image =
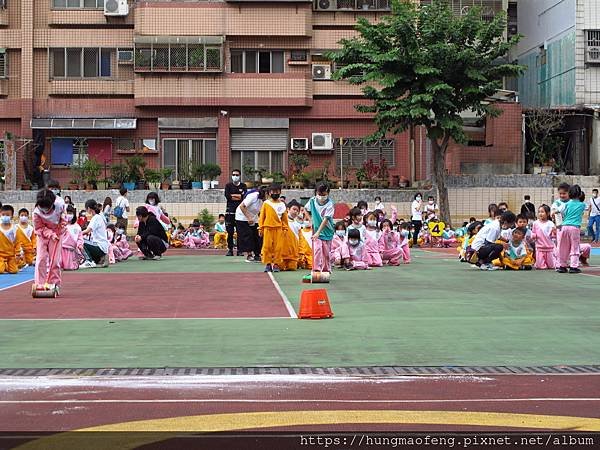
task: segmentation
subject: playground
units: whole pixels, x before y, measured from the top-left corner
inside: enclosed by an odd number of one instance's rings
[[[356,430],[356,423],[369,430],[600,430],[600,336],[598,299],[600,291],[600,256],[596,248],[583,275],[560,275],[550,271],[514,272],[481,272],[457,261],[455,249],[414,250],[411,265],[353,272],[335,271],[326,287],[335,318],[323,320],[297,320],[301,291],[315,287],[300,282],[305,271],[264,274],[260,264],[247,264],[240,258],[228,258],[217,252],[170,250],[162,261],[132,261],[107,268],[65,273],[60,299],[31,299],[31,271],[0,279],[0,328],[4,343],[0,348],[0,421],[4,430],[64,431],[82,429],[160,431],[303,430]]]

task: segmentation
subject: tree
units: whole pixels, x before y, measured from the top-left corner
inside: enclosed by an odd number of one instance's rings
[[[359,18],[356,27],[358,37],[341,40],[341,50],[331,53],[331,59],[342,67],[334,73],[334,78],[346,80],[352,84],[362,85],[364,95],[371,103],[356,105],[358,111],[373,114],[378,130],[369,139],[383,138],[388,133],[400,133],[412,126],[424,126],[432,143],[434,176],[438,188],[441,217],[447,223],[451,223],[446,182],[445,157],[449,142],[466,143],[461,113],[470,109],[481,115],[497,116],[502,112],[486,101],[502,87],[503,77],[514,77],[522,73],[523,67],[506,62],[506,56],[510,48],[518,41],[518,36],[505,41],[506,18],[504,13],[499,14],[490,22],[483,20],[481,8],[472,8],[463,16],[455,16],[447,3],[441,0],[434,0],[430,5],[416,6],[411,2],[392,0],[392,12],[373,25],[364,18]]]
[[[532,165],[542,165],[547,164],[554,160],[560,165],[559,169],[564,169],[565,162],[560,151],[564,143],[562,138],[555,133],[559,131],[564,127],[565,121],[565,116],[563,112],[555,110],[545,109],[533,109],[527,113],[526,121],[530,143],[529,149],[527,155]]]

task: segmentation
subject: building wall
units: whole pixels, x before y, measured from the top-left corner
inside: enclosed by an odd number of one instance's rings
[[[587,65],[585,62],[585,30],[600,30],[600,2],[593,0],[579,0],[577,6],[577,29],[576,34],[577,46],[576,53],[577,75],[577,103],[597,107],[600,103],[600,65]],[[600,152],[597,147],[595,151]]]

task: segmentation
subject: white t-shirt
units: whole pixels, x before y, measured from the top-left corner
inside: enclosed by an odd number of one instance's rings
[[[478,251],[486,242],[490,243],[494,243],[499,237],[501,233],[501,226],[499,221],[495,220],[489,224],[484,226],[477,234],[473,240],[471,244],[472,249]]]
[[[235,220],[238,221],[248,222],[248,218],[246,216],[240,209],[242,203],[247,209],[248,214],[253,218],[253,222],[256,223],[258,222],[258,215],[261,209],[263,202],[259,197],[259,192],[253,192],[248,195],[237,208],[235,215]]]
[[[121,218],[126,219],[128,218],[127,208],[129,208],[129,202],[127,198],[123,196],[120,195],[116,200],[115,204],[115,208],[117,207],[121,207],[123,208],[123,212]]]
[[[89,223],[88,228],[91,228],[92,232],[89,239],[91,244],[98,246],[104,253],[108,253],[109,243],[107,238],[107,234],[106,223],[102,215],[96,213],[92,218]]]
[[[414,200],[411,205],[411,220],[418,221],[422,221],[422,212],[421,210],[422,206],[422,202],[420,202],[416,200]]]
[[[588,202],[590,214],[588,215],[591,217],[600,216],[600,198],[598,197],[596,198],[590,197],[590,199]]]

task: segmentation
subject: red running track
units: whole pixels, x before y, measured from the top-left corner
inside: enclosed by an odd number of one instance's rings
[[[0,292],[0,319],[97,319],[118,318],[122,319],[143,318],[242,318],[291,317],[281,297],[268,275],[261,273],[162,273],[158,276],[154,273],[125,273],[83,274],[78,272],[77,276],[66,276],[63,282],[62,296],[57,299],[32,299],[31,294],[31,284],[27,283]],[[240,295],[240,286],[244,286],[244,296]],[[106,295],[109,291],[116,295]]]

